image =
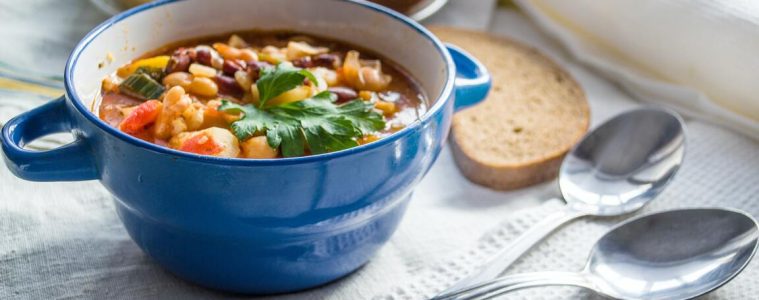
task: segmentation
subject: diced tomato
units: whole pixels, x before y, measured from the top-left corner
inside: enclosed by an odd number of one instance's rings
[[[134,135],[145,129],[146,127],[155,122],[162,110],[163,104],[157,100],[149,100],[139,105],[133,110],[129,114],[119,125],[119,129],[127,134]]]
[[[208,134],[204,133],[200,133],[190,138],[183,142],[179,148],[180,151],[190,152],[203,155],[214,155],[220,153],[224,149],[223,146],[213,140],[213,138]]]

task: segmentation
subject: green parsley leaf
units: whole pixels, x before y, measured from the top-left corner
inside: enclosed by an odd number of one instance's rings
[[[290,90],[302,84],[306,78],[313,83],[316,84],[318,79],[310,72],[308,70],[297,68],[288,63],[281,63],[273,68],[271,67],[262,69],[260,76],[256,83],[259,94],[259,108],[264,108],[267,101],[280,95],[285,92]]]
[[[336,96],[328,92],[323,92],[311,98],[296,102],[261,109],[249,104],[244,106],[224,100],[218,110],[233,113],[244,113],[243,118],[231,124],[232,130],[240,140],[244,140],[257,133],[266,132],[268,144],[274,148],[280,147],[283,157],[303,156],[307,147],[313,155],[347,149],[358,145],[357,138],[385,128],[385,122],[382,115],[375,111],[372,104],[357,99],[341,105],[335,104]]]
[[[303,138],[302,131],[297,121],[293,120],[279,123],[274,127],[267,131],[267,140],[270,146],[274,148],[280,147],[283,157],[292,157],[303,156],[305,153],[305,141]]]
[[[222,100],[222,104],[218,108],[219,111],[223,111],[229,113],[236,114],[243,113],[243,118],[237,121],[233,122],[230,126],[233,132],[239,140],[245,140],[259,132],[265,132],[267,129],[275,127],[278,120],[273,116],[265,111],[257,109],[254,105],[247,105],[243,106],[226,100]]]

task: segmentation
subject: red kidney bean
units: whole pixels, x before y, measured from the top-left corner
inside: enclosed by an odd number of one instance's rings
[[[209,50],[205,49],[198,49],[200,50],[196,50],[196,54],[195,61],[199,63],[208,66],[212,66],[212,56]]]
[[[334,94],[338,97],[336,102],[338,103],[342,103],[350,101],[358,98],[358,95],[356,91],[350,88],[344,87],[331,87],[327,89],[329,92]]]
[[[246,65],[247,64],[243,61],[239,60],[235,60],[225,59],[223,65],[222,70],[225,75],[234,76],[234,74],[238,71],[245,69]]]
[[[237,98],[241,98],[244,92],[237,82],[233,77],[222,75],[218,75],[214,77],[214,80],[217,85],[219,89],[220,94],[232,96]]]
[[[328,54],[320,54],[315,56],[311,59],[313,66],[318,66],[327,68],[334,69],[338,68],[341,64],[341,60],[339,56],[332,54],[326,53]]]
[[[165,73],[168,74],[176,72],[187,72],[190,64],[192,60],[190,56],[190,50],[183,48],[181,48],[173,53],[167,64],[165,68]]]
[[[306,56],[299,59],[297,59],[293,61],[292,62],[295,67],[304,68],[310,68],[314,66],[314,62],[312,61],[311,57]]]
[[[252,61],[247,63],[247,69],[246,69],[251,77],[252,81],[255,82],[259,79],[261,70],[265,68],[273,67],[272,65],[266,62],[256,61]]]

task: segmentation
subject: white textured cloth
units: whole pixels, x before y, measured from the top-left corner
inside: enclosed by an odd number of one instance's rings
[[[196,287],[172,276],[150,261],[129,238],[115,214],[110,196],[97,182],[61,183],[31,183],[14,178],[0,162],[0,299],[211,299],[244,298]],[[557,194],[556,184],[552,183],[509,193],[492,191],[469,183],[459,173],[447,148],[418,188],[395,235],[370,263],[353,274],[334,283],[310,291],[267,298],[272,299],[420,299],[444,287],[479,263],[486,254],[503,245],[542,216],[556,208],[559,203],[540,204]],[[741,208],[759,217],[759,143],[741,135],[696,120],[688,120],[689,141],[685,164],[672,184],[646,211],[676,207],[709,205]],[[610,82],[597,76],[566,57],[556,44],[546,38],[524,17],[509,11],[499,11],[491,24],[491,29],[498,34],[509,35],[541,49],[569,70],[587,91],[592,111],[592,123],[596,124],[620,112],[641,105]],[[537,247],[514,266],[511,272],[547,270],[578,270],[583,263],[593,242],[610,226],[622,219],[585,219],[569,225]],[[716,299],[756,299],[759,294],[759,272],[755,261],[746,272],[712,296]],[[593,295],[568,288],[539,288],[512,293],[513,299],[593,299]],[[0,124],[8,117],[40,103],[0,100]]]
[[[729,207],[741,209],[759,217],[759,187],[756,183],[759,167],[759,143],[740,135],[699,122],[688,122],[689,136],[686,162],[677,177],[663,194],[637,214],[687,207]],[[497,250],[508,246],[508,242],[552,212],[557,211],[564,203],[551,201],[538,208],[526,209],[510,216],[502,223],[483,236],[472,246],[463,248],[458,254],[429,266],[411,283],[400,285],[389,294],[375,299],[424,299],[449,286],[457,279],[469,273],[475,265],[481,264]],[[610,218],[588,218],[571,223],[539,245],[511,267],[507,273],[545,271],[580,271],[594,243],[612,226],[627,217]],[[753,261],[741,275],[724,287],[709,295],[704,299],[759,299],[759,262]],[[501,298],[508,299],[576,299],[597,298],[591,293],[579,289],[567,287],[547,287],[514,292]]]

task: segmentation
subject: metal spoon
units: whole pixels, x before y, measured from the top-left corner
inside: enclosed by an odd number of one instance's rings
[[[620,299],[688,299],[706,294],[720,287],[740,273],[753,257],[759,243],[759,229],[755,219],[743,212],[732,210],[703,208],[667,211],[629,220],[617,226],[603,236],[594,247],[584,269],[580,273],[558,272],[538,272],[505,276],[466,290],[440,299],[487,299],[519,289],[547,285],[569,285],[590,289],[608,297]]]
[[[641,108],[621,114],[602,124],[586,136],[565,158],[561,167],[559,178],[560,188],[567,205],[557,212],[553,213],[525,232],[510,245],[494,255],[489,261],[472,274],[440,294],[445,295],[463,288],[495,278],[532,247],[560,226],[574,219],[585,216],[616,216],[632,212],[642,207],[662,191],[678,170],[683,158],[686,138],[682,120],[676,113],[656,108]]]

